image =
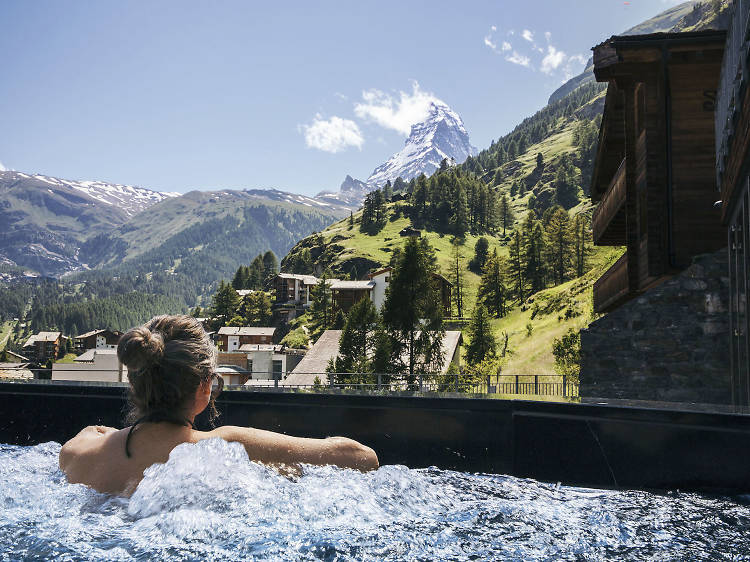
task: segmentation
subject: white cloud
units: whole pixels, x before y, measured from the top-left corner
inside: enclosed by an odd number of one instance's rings
[[[7,171],[7,170],[2,163],[1,161],[0,163],[0,171]]]
[[[320,114],[316,114],[312,124],[300,126],[307,146],[313,148],[332,153],[338,153],[351,146],[355,146],[361,149],[364,139],[358,126],[354,121],[335,116],[327,120],[323,119]]]
[[[505,60],[512,63],[529,68],[531,67],[531,61],[529,57],[520,54],[514,50],[511,54],[506,56]]]
[[[542,60],[540,68],[541,71],[546,74],[551,74],[555,71],[566,61],[567,57],[563,51],[556,49],[553,45],[548,45],[547,49],[547,53]]]
[[[413,124],[423,121],[428,115],[430,106],[433,102],[444,103],[432,93],[422,91],[417,81],[413,81],[411,93],[399,91],[397,98],[375,88],[362,92],[362,102],[355,104],[354,109],[355,113],[359,118],[373,122],[385,128],[394,130],[404,135],[408,135]]]
[[[497,31],[496,26],[491,26],[491,31],[484,39],[484,44],[497,54],[501,55],[508,62],[534,70],[537,68],[546,75],[562,77],[566,80],[582,71],[587,59],[580,54],[570,56],[550,43],[553,35],[548,31],[542,33],[547,43],[546,48],[539,46],[534,40],[535,32],[524,28],[520,35],[528,43],[522,43],[517,50],[509,41],[497,42],[492,34]],[[516,33],[510,29],[505,35],[511,36]]]

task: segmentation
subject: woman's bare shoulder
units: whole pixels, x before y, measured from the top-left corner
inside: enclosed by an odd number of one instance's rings
[[[122,430],[106,426],[96,425],[83,428],[80,432],[65,443],[62,447],[59,454],[59,464],[61,469],[67,473],[74,463],[81,458],[85,458],[99,451],[104,444],[116,433]]]

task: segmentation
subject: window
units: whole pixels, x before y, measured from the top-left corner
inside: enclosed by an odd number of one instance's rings
[[[281,380],[282,376],[283,366],[283,360],[272,360],[273,380]]]

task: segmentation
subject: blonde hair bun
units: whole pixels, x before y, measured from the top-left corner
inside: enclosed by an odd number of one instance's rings
[[[153,332],[145,326],[141,326],[130,330],[123,335],[118,345],[117,352],[118,358],[129,370],[138,371],[157,365],[164,355],[164,350],[165,346],[163,337],[160,332]]]

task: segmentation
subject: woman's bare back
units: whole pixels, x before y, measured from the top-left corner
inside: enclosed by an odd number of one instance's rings
[[[208,432],[198,431],[191,428],[170,423],[142,423],[132,433],[129,445],[130,457],[125,454],[125,445],[130,428],[118,429],[102,426],[90,426],[84,429],[62,447],[60,454],[60,466],[71,483],[84,483],[100,492],[128,496],[134,492],[143,477],[143,471],[155,463],[167,462],[170,452],[178,445],[216,437],[243,444],[251,460],[270,464],[289,465],[304,463],[323,465],[328,464],[361,470],[371,470],[378,467],[378,459],[373,450],[353,440],[341,437],[322,439],[299,438],[262,430],[232,426],[223,426]]]

